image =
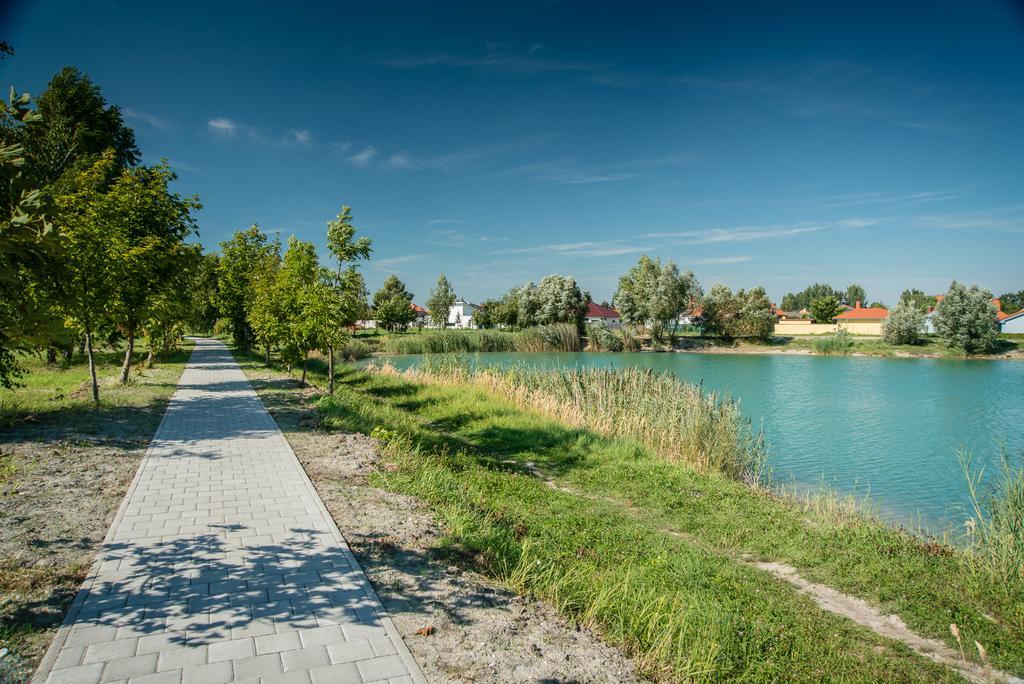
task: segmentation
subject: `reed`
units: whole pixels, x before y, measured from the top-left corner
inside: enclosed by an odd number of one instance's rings
[[[815,339],[813,345],[815,352],[825,355],[846,355],[850,353],[854,347],[854,343],[849,333],[845,330],[840,330],[833,335]]]
[[[585,427],[605,435],[635,439],[670,461],[685,463],[703,472],[716,472],[751,483],[761,482],[767,450],[761,432],[753,430],[749,419],[742,416],[738,403],[699,386],[683,382],[672,374],[631,367],[620,369],[584,368],[547,370],[518,365],[503,369],[477,366],[472,370],[458,358],[449,357],[430,361],[404,372],[406,376],[434,382],[469,382],[511,399],[517,404],[576,427]]]
[[[381,346],[381,352],[391,354],[442,354],[488,352],[530,352],[581,351],[581,340],[576,327],[568,324],[556,324],[513,332],[489,330],[452,330],[434,331],[411,335],[388,335]]]
[[[1011,464],[1006,450],[1002,450],[998,465],[999,471],[993,480],[986,486],[984,482],[984,468],[976,468],[973,463],[973,455],[967,451],[959,451],[958,456],[967,483],[973,515],[968,520],[965,526],[966,539],[973,553],[966,558],[971,561],[971,570],[985,570],[1008,584],[1024,582],[1024,466]]]

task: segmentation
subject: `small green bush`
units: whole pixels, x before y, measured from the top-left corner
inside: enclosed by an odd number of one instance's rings
[[[371,349],[367,344],[361,341],[353,339],[349,339],[340,347],[339,352],[342,359],[350,361],[366,358],[371,355]]]
[[[854,344],[850,334],[845,329],[841,329],[833,335],[816,339],[813,345],[815,352],[825,355],[845,355],[850,353],[853,348]]]

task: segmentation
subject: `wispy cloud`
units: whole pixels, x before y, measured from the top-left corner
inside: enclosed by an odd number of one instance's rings
[[[225,117],[218,117],[208,120],[208,129],[215,134],[226,137],[233,137],[239,129],[239,124],[233,120]]]
[[[366,146],[363,150],[352,156],[348,159],[353,166],[360,167],[367,167],[377,154],[377,149],[372,146]]]
[[[527,175],[536,180],[550,182],[563,185],[575,185],[616,182],[631,179],[641,175],[640,171],[647,167],[680,164],[698,157],[695,153],[679,153],[657,157],[628,159],[600,165],[580,165],[566,160],[538,162],[517,167],[511,172]]]
[[[387,272],[394,272],[394,267],[414,262],[430,256],[429,254],[423,253],[418,253],[373,260],[372,265],[378,269]]]
[[[140,123],[155,129],[164,130],[171,130],[177,127],[177,123],[170,119],[147,113],[128,107],[123,110],[125,117],[136,124]]]
[[[610,240],[606,241],[588,241],[569,243],[555,243],[522,248],[507,249],[496,251],[495,254],[546,254],[562,256],[591,257],[603,257],[647,252],[654,248],[650,245],[642,245],[630,244],[625,240]]]
[[[810,208],[823,209],[845,208],[857,206],[872,205],[881,205],[893,207],[908,207],[928,203],[956,199],[958,195],[945,191],[926,191],[912,193],[894,194],[879,192],[872,192],[825,196],[816,201],[811,203]]]
[[[461,219],[455,219],[438,218],[427,221],[427,225],[435,225],[450,224],[463,225],[467,222]]]
[[[168,159],[167,162],[171,169],[176,172],[181,171],[194,174],[209,179],[213,178],[203,170],[199,168],[186,163],[171,159]]]
[[[792,237],[798,235],[816,232],[827,229],[825,224],[819,225],[795,225],[743,226],[739,227],[645,233],[635,237],[651,239],[672,239],[691,244],[707,244],[733,242],[744,242],[767,239]]]
[[[1024,205],[1012,205],[988,210],[923,215],[917,217],[910,223],[913,227],[929,229],[1006,232],[1011,233],[1024,233]]]
[[[694,265],[724,265],[742,263],[750,261],[754,259],[754,257],[746,256],[729,256],[725,257],[717,257],[697,259],[687,262]]]
[[[310,131],[306,128],[301,130],[295,130],[289,131],[290,138],[296,143],[300,145],[306,146],[310,145],[312,138]]]

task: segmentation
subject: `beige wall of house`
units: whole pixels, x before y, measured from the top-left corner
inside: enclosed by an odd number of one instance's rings
[[[840,320],[839,325],[851,334],[880,336],[882,333],[882,320],[848,320],[850,321]]]
[[[806,320],[794,320],[792,321],[779,321],[774,327],[774,334],[780,336],[803,335],[813,335],[828,334],[836,332],[838,328],[836,324],[816,324]]]

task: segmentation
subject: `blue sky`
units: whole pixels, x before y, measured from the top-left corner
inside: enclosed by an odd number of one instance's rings
[[[703,285],[765,286],[774,299],[816,281],[863,284],[870,298],[892,302],[905,286],[942,292],[954,276],[999,291],[1024,289],[1024,13],[1015,3],[976,2],[837,3],[597,3],[593,2],[437,3],[25,2],[0,9],[0,27],[17,54],[2,64],[3,82],[37,93],[57,69],[73,64],[89,74],[134,127],[147,163],[166,157],[179,174],[178,191],[201,195],[201,241],[209,247],[252,223],[324,245],[325,221],[349,203],[359,228],[374,240],[374,260],[365,270],[372,289],[395,271],[422,302],[440,270],[446,272],[461,296],[479,300],[552,272],[570,273],[599,300],[612,297],[617,277],[643,253],[662,256],[696,272]]]

